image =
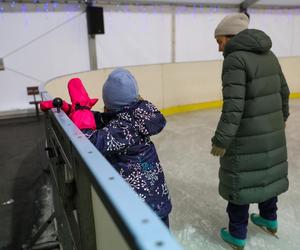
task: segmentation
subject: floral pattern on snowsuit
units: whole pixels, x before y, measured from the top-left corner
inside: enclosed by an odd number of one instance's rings
[[[124,107],[124,109],[114,114],[109,115],[110,119],[103,124],[104,128],[93,131],[85,132],[86,135],[96,147],[114,167],[119,173],[130,185],[140,197],[161,217],[167,216],[170,212],[172,207],[167,186],[162,168],[154,145],[150,139],[150,136],[157,134],[164,128],[166,121],[164,117],[154,105],[147,101],[142,100],[130,106]],[[97,121],[99,117],[99,112],[94,112],[98,128],[101,127]]]

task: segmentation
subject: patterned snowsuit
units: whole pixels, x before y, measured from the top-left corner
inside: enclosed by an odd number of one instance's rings
[[[119,173],[130,185],[136,192],[157,214],[161,218],[167,217],[170,212],[172,207],[167,186],[165,180],[164,174],[154,145],[150,139],[150,136],[157,134],[164,128],[166,121],[164,117],[154,105],[147,101],[139,101],[132,105],[125,107],[120,111],[116,113],[106,114],[102,114],[95,112],[95,118],[98,128],[103,124],[103,128],[93,131],[85,132],[89,139],[114,167]],[[107,114],[109,117],[107,120]]]

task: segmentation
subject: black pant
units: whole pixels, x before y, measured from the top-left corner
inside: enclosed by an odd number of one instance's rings
[[[246,239],[247,233],[247,229],[249,213],[248,214],[249,208],[249,204],[243,205],[237,205],[230,202],[228,202],[227,211],[229,218],[229,231],[232,236],[239,239]],[[260,213],[260,216],[268,220],[276,220],[277,218],[277,204],[276,206],[277,200],[278,202],[277,197],[273,197],[273,198],[258,204],[259,209]]]

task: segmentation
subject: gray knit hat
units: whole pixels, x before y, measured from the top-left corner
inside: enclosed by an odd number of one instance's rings
[[[235,35],[244,30],[248,28],[249,23],[249,19],[247,15],[243,13],[237,13],[239,14],[235,14],[229,15],[223,18],[216,28],[215,31],[215,37],[225,35],[223,36],[230,35]]]
[[[138,100],[139,91],[137,83],[133,75],[127,70],[123,68],[118,68],[111,72],[103,86],[102,93],[103,100],[106,108],[112,111],[118,111],[124,107],[124,106],[132,104]]]

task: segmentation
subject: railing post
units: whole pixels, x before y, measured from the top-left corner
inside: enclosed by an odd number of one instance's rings
[[[76,196],[76,205],[77,211],[78,223],[80,230],[81,247],[85,250],[93,250],[97,249],[96,245],[95,228],[93,211],[91,195],[91,183],[88,178],[87,173],[84,169],[84,164],[78,158],[74,157],[74,161],[72,165],[74,166],[74,175],[76,182],[77,195]]]
[[[60,157],[58,154],[56,147],[53,141],[51,130],[51,124],[49,114],[45,114],[46,123],[45,121],[46,131],[46,137],[48,149],[52,152],[49,152],[49,165],[51,180],[52,192],[52,196],[55,216],[58,233],[60,244],[64,250],[74,250],[74,239],[70,235],[70,230],[65,211],[63,208],[64,207],[63,202],[59,194],[59,188],[61,184],[59,170],[62,167]]]

